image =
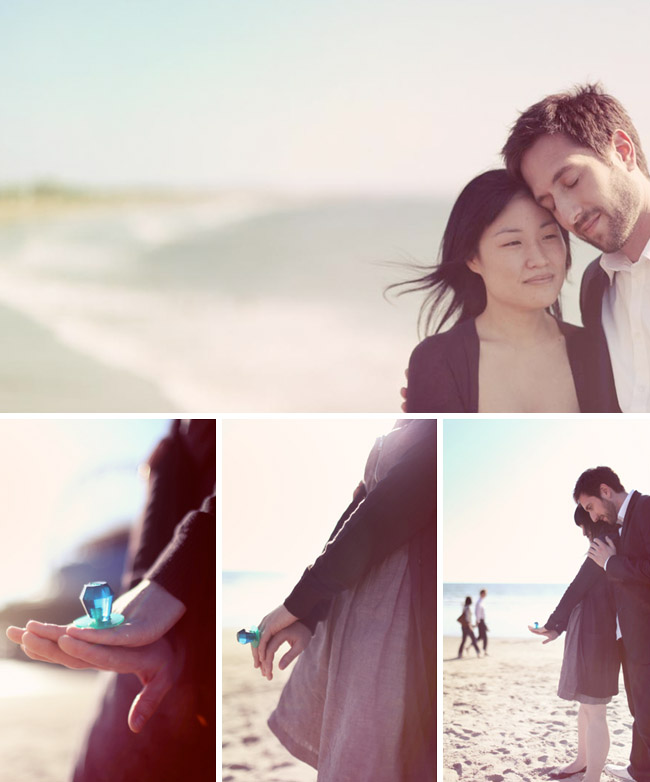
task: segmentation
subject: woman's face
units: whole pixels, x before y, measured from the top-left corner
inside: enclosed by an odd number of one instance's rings
[[[538,206],[528,195],[522,194],[514,197],[492,224],[485,229],[479,243],[478,254],[467,263],[470,269],[481,276],[486,288],[488,304],[496,302],[522,310],[543,309],[552,305],[557,299],[566,275],[567,248],[558,226],[549,212]]]

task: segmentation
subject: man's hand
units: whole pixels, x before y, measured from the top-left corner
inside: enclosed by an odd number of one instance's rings
[[[280,605],[270,613],[264,617],[258,626],[260,633],[260,642],[257,648],[251,647],[255,668],[261,668],[262,675],[270,679],[270,676],[265,663],[266,648],[271,638],[279,632],[298,620],[298,618],[292,614],[282,605]]]
[[[133,702],[128,717],[128,725],[133,732],[138,733],[154,713],[180,673],[183,664],[174,653],[170,643],[164,638],[148,645],[137,648],[107,646],[81,641],[66,635],[66,627],[30,621],[25,629],[12,627],[7,630],[7,636],[13,641],[21,645],[26,655],[33,659],[58,664],[77,669],[91,668],[119,673],[132,673],[138,676],[143,688]]]
[[[26,655],[32,659],[61,665],[74,669],[92,668],[120,673],[136,673],[144,687],[131,707],[128,720],[130,729],[138,733],[154,712],[175,680],[178,672],[171,646],[164,636],[185,612],[185,605],[156,583],[146,580],[116,600],[114,610],[125,615],[125,622],[119,627],[101,630],[49,624],[31,620],[24,628],[8,627],[7,637],[22,648]]]
[[[406,385],[400,389],[400,394],[403,400],[401,405],[401,409],[403,413],[408,413],[408,370],[407,368],[404,373],[406,378]]]
[[[299,654],[303,652],[308,645],[311,639],[311,631],[304,625],[300,622],[295,622],[286,628],[275,634],[270,640],[266,649],[264,664],[268,673],[267,677],[269,681],[273,679],[273,662],[275,653],[284,642],[288,642],[291,648],[280,660],[278,666],[280,670],[284,670]]]
[[[615,546],[609,537],[605,537],[605,542],[599,539],[594,539],[590,546],[588,556],[601,567],[604,567],[608,558],[616,554],[616,550]]]
[[[543,641],[543,645],[550,642],[560,637],[558,632],[554,630],[549,630],[545,627],[540,628],[536,628],[532,626],[528,626],[529,631],[537,635],[542,635],[546,637],[546,640]]]

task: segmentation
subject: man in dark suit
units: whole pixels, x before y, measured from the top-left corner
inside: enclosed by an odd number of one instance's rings
[[[579,477],[574,490],[574,498],[589,514],[593,521],[605,521],[614,526],[621,525],[620,541],[617,549],[608,537],[605,542],[595,538],[590,547],[589,557],[604,569],[613,589],[617,613],[617,637],[621,638],[620,646],[628,704],[634,720],[630,763],[626,766],[606,766],[605,769],[617,779],[650,782],[650,497],[635,491],[627,492],[616,474],[608,467],[598,467],[586,471]]]
[[[643,317],[650,298],[650,173],[636,129],[622,105],[598,85],[588,85],[569,92],[548,96],[522,113],[514,125],[502,152],[509,172],[526,183],[539,204],[550,211],[563,227],[602,251],[586,270],[582,281],[580,299],[583,324],[591,331],[597,347],[596,372],[602,383],[611,382],[612,370],[620,407],[625,412],[646,412],[650,410],[650,320]]]

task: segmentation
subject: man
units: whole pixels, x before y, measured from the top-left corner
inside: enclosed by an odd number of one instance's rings
[[[650,174],[636,129],[622,105],[598,86],[587,85],[570,92],[548,96],[525,111],[516,122],[502,151],[509,172],[526,183],[539,204],[550,211],[563,227],[603,251],[588,267],[582,279],[580,299],[583,322],[598,342],[597,374],[607,383],[612,369],[619,403],[623,412],[646,412],[650,410],[650,318],[643,317],[650,297]]]
[[[634,719],[630,763],[627,767],[606,765],[605,769],[617,779],[650,782],[650,652],[650,497],[635,491],[627,492],[614,472],[608,467],[599,467],[585,471],[579,478],[574,489],[574,500],[586,510],[594,522],[601,520],[613,525],[622,525],[618,551],[607,537],[605,543],[595,538],[589,549],[589,557],[604,568],[614,593],[617,613],[617,629],[629,708]]]
[[[487,633],[488,629],[485,620],[485,611],[483,603],[487,595],[487,590],[483,589],[480,592],[480,597],[476,604],[475,613],[478,630],[478,641],[483,641],[483,650],[484,656],[487,656],[487,643],[488,645]]]

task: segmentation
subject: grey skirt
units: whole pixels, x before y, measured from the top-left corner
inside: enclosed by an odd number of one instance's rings
[[[416,629],[411,608],[411,583],[407,543],[377,565],[353,587],[341,593],[333,600],[327,618],[319,623],[308,647],[299,657],[268,724],[275,735],[294,756],[318,769],[318,782],[394,782],[403,778],[402,765],[404,759],[403,740],[406,707],[409,697],[406,675],[410,648],[414,648]],[[411,443],[409,426],[402,426],[379,440],[369,457],[364,478],[368,490],[372,490]]]
[[[558,696],[563,699],[591,705],[600,704],[606,704],[611,701],[612,697],[594,697],[578,692],[578,661],[581,654],[580,641],[580,628],[582,612],[582,606],[579,602],[573,610],[570,616],[566,632],[563,660],[558,687]]]

